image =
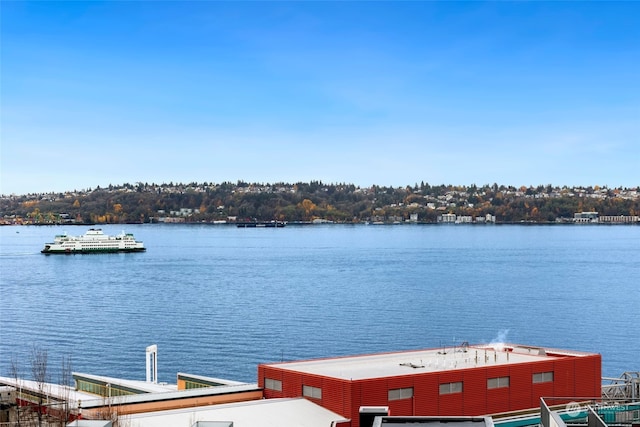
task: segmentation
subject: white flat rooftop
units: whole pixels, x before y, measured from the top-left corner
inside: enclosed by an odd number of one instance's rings
[[[156,393],[160,392],[173,391],[177,390],[177,385],[173,384],[145,382],[147,381],[131,380],[98,375],[97,375],[74,372],[72,373],[75,380],[76,377],[101,382],[108,383],[114,386],[118,386],[125,387],[140,391],[142,393]]]
[[[208,422],[212,423],[233,422],[233,427],[327,427],[339,422],[349,421],[339,415],[303,398],[286,399],[264,399],[246,402],[242,402],[145,413],[125,416],[125,423],[133,427],[162,427],[191,426],[198,422],[205,426]]]
[[[492,366],[517,364],[545,360],[556,357],[569,356],[582,356],[590,353],[572,352],[568,351],[515,345],[500,344],[495,346],[491,345],[456,347],[354,356],[269,364],[264,365],[293,371],[348,380],[357,380],[415,374],[427,372],[434,372]]]
[[[126,404],[149,402],[160,400],[164,400],[188,398],[218,394],[259,390],[257,384],[246,383],[228,380],[192,375],[182,373],[179,375],[195,378],[205,379],[209,381],[219,382],[225,384],[217,386],[178,390],[176,384],[157,384],[144,381],[130,380],[97,375],[77,373],[73,372],[74,378],[78,378],[87,379],[104,383],[108,383],[114,386],[124,387],[140,391],[139,394],[126,395],[117,397],[119,403]],[[100,407],[104,405],[104,398],[97,395],[92,395],[92,400],[82,400],[82,408]]]
[[[46,393],[51,396],[62,400],[66,400],[68,399],[72,401],[97,399],[96,395],[79,391],[77,391],[72,387],[54,384],[46,383]],[[4,384],[19,390],[25,390],[35,391],[39,390],[40,385],[38,382],[31,380],[25,380],[20,378],[16,379],[12,377],[0,377],[0,384]]]

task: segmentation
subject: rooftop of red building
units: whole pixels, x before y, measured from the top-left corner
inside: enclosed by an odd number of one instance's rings
[[[576,357],[590,355],[591,353],[543,348],[513,344],[500,343],[484,345],[464,345],[453,347],[362,355],[268,364],[263,365],[277,367],[281,369],[347,380],[357,380],[415,374],[420,372],[433,372],[535,362],[561,357]]]

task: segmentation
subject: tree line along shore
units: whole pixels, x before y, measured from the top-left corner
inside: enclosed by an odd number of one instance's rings
[[[478,186],[431,185],[423,182],[412,186],[399,187],[373,186],[364,188],[350,184],[328,184],[318,181],[291,184],[283,183],[268,184],[239,182],[220,183],[158,184],[138,183],[63,192],[0,196],[0,223],[5,224],[69,224],[174,222],[195,223],[214,223],[243,221],[326,222],[346,223],[375,222],[404,222],[435,223],[452,214],[462,218],[495,218],[496,223],[544,223],[573,222],[576,213],[595,212],[602,217],[626,217],[625,222],[634,222],[640,212],[640,192],[638,188],[609,188],[605,186],[574,187],[545,185],[516,187],[495,184]]]

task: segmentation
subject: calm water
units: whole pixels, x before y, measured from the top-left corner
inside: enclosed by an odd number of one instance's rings
[[[145,346],[159,344],[159,380],[174,383],[177,371],[249,382],[256,381],[258,363],[307,358],[436,347],[446,345],[489,342],[502,332],[510,342],[601,352],[604,376],[618,376],[624,371],[640,371],[640,226],[291,226],[281,229],[240,229],[230,226],[170,225],[128,225],[123,228],[145,242],[147,253],[58,256],[40,255],[42,245],[64,230],[72,235],[85,233],[86,227],[0,227],[0,375],[8,375],[10,358],[18,358],[24,376],[29,376],[28,354],[34,345],[48,350],[53,381],[62,356],[71,356],[74,371],[138,379],[145,378]],[[118,234],[123,226],[104,226],[105,233]]]

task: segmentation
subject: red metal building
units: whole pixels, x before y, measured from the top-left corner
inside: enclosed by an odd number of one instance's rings
[[[352,427],[358,427],[359,408],[363,406],[387,406],[391,416],[478,416],[539,407],[539,397],[566,397],[566,402],[582,397],[587,398],[601,397],[601,358],[599,354],[509,344],[498,345],[468,346],[334,358],[258,365],[258,380],[266,398],[297,397],[303,396],[330,410],[350,419]]]

